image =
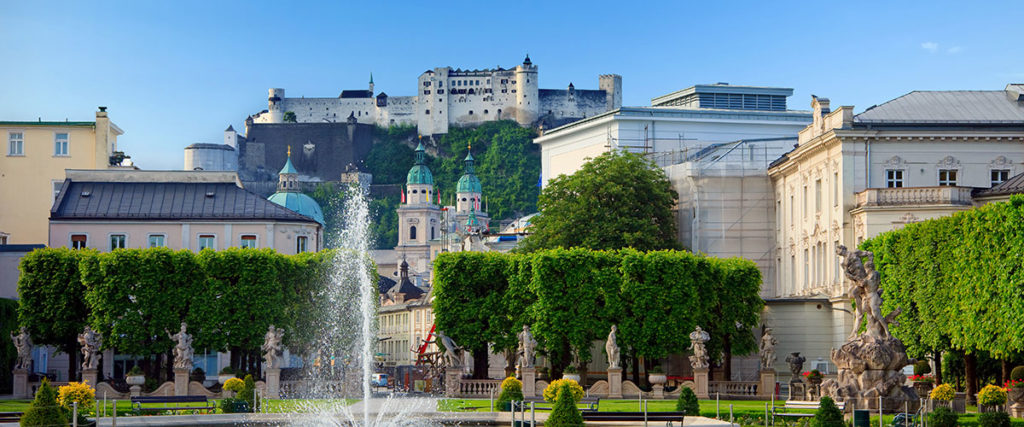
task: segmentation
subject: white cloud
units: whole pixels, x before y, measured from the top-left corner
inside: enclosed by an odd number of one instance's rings
[[[923,42],[925,43],[921,43],[921,47],[926,50],[933,53],[937,52],[939,48],[939,44],[935,42]]]
[[[954,46],[945,51],[949,54],[955,54],[959,53],[963,51],[963,48],[959,46]]]

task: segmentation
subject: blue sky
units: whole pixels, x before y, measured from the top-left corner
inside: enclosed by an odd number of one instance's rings
[[[97,105],[108,106],[113,121],[126,131],[119,144],[144,169],[181,169],[184,147],[194,142],[218,142],[229,123],[240,129],[246,116],[266,108],[266,89],[285,87],[289,96],[335,96],[343,89],[364,89],[371,71],[378,90],[393,95],[413,95],[418,74],[429,68],[448,65],[461,68],[512,67],[528,53],[540,69],[541,88],[564,88],[570,81],[580,88],[596,88],[598,73],[622,74],[625,105],[649,105],[650,98],[695,84],[716,82],[793,87],[790,109],[808,109],[810,94],[829,97],[834,105],[855,105],[858,112],[913,90],[1002,89],[1007,82],[1024,82],[1024,46],[1019,21],[1024,4],[1018,1],[969,2],[749,2],[715,1],[701,2],[410,2],[380,1],[307,3],[283,1],[139,1],[65,2],[0,0],[0,120],[91,120]]]

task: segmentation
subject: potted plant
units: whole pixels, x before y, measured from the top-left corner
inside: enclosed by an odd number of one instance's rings
[[[128,385],[135,386],[140,386],[145,384],[145,377],[143,371],[137,364],[130,369],[126,375],[125,381]]]
[[[235,372],[230,366],[226,366],[222,368],[218,376],[218,382],[222,384],[222,385],[226,383],[226,381],[232,378],[235,378]]]
[[[570,365],[564,369],[562,379],[570,379],[576,381],[578,384],[580,381],[580,377],[576,368]]]
[[[934,377],[930,375],[919,374],[915,374],[908,377],[909,380],[912,381],[913,387],[915,389],[919,396],[923,396],[928,395],[931,391],[934,385]]]
[[[656,365],[648,372],[648,380],[650,384],[655,385],[659,385],[667,383],[667,377],[664,373],[661,367]]]
[[[999,412],[1007,400],[1007,392],[1001,387],[994,385],[987,385],[980,390],[977,396],[979,408],[980,412]]]
[[[813,385],[817,385],[821,383],[823,379],[823,375],[818,369],[814,369],[805,373],[801,374],[807,379],[807,382]]]
[[[1010,378],[1004,385],[1008,393],[1010,400],[1018,404],[1024,404],[1024,366],[1017,366],[1011,371]]]
[[[950,407],[951,409],[951,403],[955,396],[955,390],[948,384],[941,384],[933,388],[929,396],[933,401],[938,402],[941,406]]]

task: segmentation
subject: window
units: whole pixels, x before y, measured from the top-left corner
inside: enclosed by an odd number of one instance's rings
[[[241,247],[244,248],[257,248],[257,235],[242,235],[240,239]]]
[[[815,213],[821,213],[822,189],[822,181],[823,180],[819,179],[815,181]]]
[[[902,188],[904,185],[904,171],[902,170],[888,169],[890,170],[886,170],[886,184],[887,188]]]
[[[198,248],[200,251],[207,248],[216,250],[215,243],[215,235],[203,234],[204,235],[199,235],[198,240]]]
[[[958,170],[954,169],[940,169],[938,175],[938,186],[957,186],[957,176]]]
[[[55,133],[54,144],[55,142],[54,156],[68,156],[68,133]]]
[[[990,184],[993,187],[1002,183],[1008,180],[1010,171],[1005,169],[995,169],[990,172],[991,181]]]
[[[428,109],[426,109],[425,112],[426,115],[429,115],[430,114],[430,110]]]
[[[9,148],[8,155],[15,155],[17,156],[24,155],[24,137],[23,133],[19,132],[10,132],[9,135]]]
[[[83,249],[87,247],[87,239],[88,241],[87,235],[83,234],[72,234],[71,237],[71,247],[74,249]]]
[[[53,192],[53,201],[56,201],[56,199],[59,195],[61,188],[62,190],[63,181],[56,180],[52,180],[54,181],[51,181]]]
[[[296,253],[302,253],[307,251],[308,241],[308,236],[297,236],[296,241]]]
[[[126,246],[126,235],[122,234],[110,234],[110,250],[112,251],[116,249],[124,249]]]
[[[430,236],[431,240],[435,239],[435,227],[432,226],[430,230]]]
[[[417,237],[416,228],[415,226],[411,226],[410,228],[409,235],[410,236],[409,239],[411,240],[415,240]]]
[[[150,248],[161,247],[165,247],[165,236],[161,234],[152,234],[148,236],[148,247]]]

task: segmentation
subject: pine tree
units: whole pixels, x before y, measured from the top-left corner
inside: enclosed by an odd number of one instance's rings
[[[815,427],[845,427],[842,413],[831,397],[824,396],[820,399],[819,408],[814,416],[814,420],[812,424]]]
[[[683,387],[676,403],[676,411],[685,412],[686,415],[694,416],[698,416],[700,415],[698,399],[692,389],[688,387]]]
[[[57,400],[57,390],[49,385],[49,381],[44,378],[29,409],[25,412],[20,421],[20,426],[45,426],[68,425],[68,418],[63,408],[58,405]]]
[[[554,406],[551,415],[544,424],[547,427],[582,427],[584,424],[582,417],[576,406],[576,402],[573,398],[573,395],[569,385],[566,384],[559,388]]]

